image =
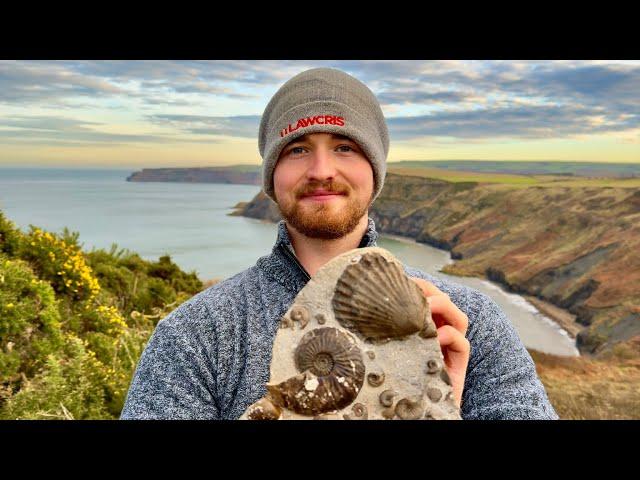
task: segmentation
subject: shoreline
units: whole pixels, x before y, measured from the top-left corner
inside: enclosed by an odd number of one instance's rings
[[[564,335],[572,341],[578,356],[583,356],[576,345],[576,335],[582,328],[579,324],[575,323],[575,316],[566,310],[556,306],[546,301],[524,293],[516,293],[509,290],[501,283],[491,280],[485,276],[468,276],[488,283],[494,287],[499,289],[508,294],[516,295],[523,300],[544,319],[545,317],[547,322],[551,322]],[[451,251],[431,244],[426,242],[419,242],[413,238],[395,234],[388,234],[383,232],[379,232],[380,235],[402,242],[421,245],[430,247],[448,254],[445,262],[441,265],[437,265],[437,272],[454,277],[465,277],[463,276],[441,271],[445,266],[455,264],[456,260],[452,258]],[[201,279],[205,286],[203,290],[212,286],[223,279],[219,277],[214,277],[210,279]],[[246,217],[271,223],[275,223],[270,220],[251,217]],[[246,216],[241,214],[241,209],[236,209],[238,216]]]
[[[579,324],[575,323],[576,316],[568,311],[539,298],[530,295],[511,292],[502,284],[489,279],[485,276],[470,276],[489,283],[508,293],[514,294],[519,296],[530,304],[543,316],[547,317],[557,325],[561,330],[565,332],[569,338],[575,341],[577,334],[582,328]],[[387,234],[381,233],[379,234],[396,240],[411,243],[426,245],[449,254],[449,257],[445,265],[455,264],[450,251],[428,243],[420,242],[412,238],[394,234]],[[447,275],[457,277],[464,277],[450,273],[442,272],[441,267],[438,271]],[[583,354],[579,353],[580,357]]]

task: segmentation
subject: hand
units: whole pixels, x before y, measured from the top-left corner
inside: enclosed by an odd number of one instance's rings
[[[409,277],[419,286],[427,298],[431,309],[432,317],[436,325],[438,337],[448,374],[451,380],[453,393],[456,402],[459,408],[462,402],[462,396],[467,367],[470,355],[470,343],[465,337],[468,327],[468,317],[450,300],[449,296],[440,290],[431,283],[423,279],[415,277]]]

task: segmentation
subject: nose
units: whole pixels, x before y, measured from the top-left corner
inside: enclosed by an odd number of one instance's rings
[[[334,179],[336,175],[336,164],[335,159],[331,150],[321,145],[320,147],[316,148],[310,156],[310,163],[306,172],[307,180],[311,181],[322,182]]]

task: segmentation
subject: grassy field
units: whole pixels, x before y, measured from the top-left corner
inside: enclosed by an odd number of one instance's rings
[[[598,178],[576,177],[545,175],[524,175],[495,173],[473,172],[427,167],[396,167],[389,163],[388,172],[392,174],[430,178],[454,183],[465,182],[476,182],[480,184],[487,184],[506,185],[514,187],[527,187],[531,186],[550,187],[565,187],[574,188],[597,187],[640,188],[640,178],[610,178],[606,177]]]
[[[438,179],[456,183],[461,182],[495,183],[508,184],[533,185],[540,181],[536,178],[531,176],[493,173],[481,173],[434,168],[418,167],[413,168],[409,167],[404,168],[400,167],[395,167],[390,164],[388,166],[388,172],[400,175],[414,176]]]
[[[530,350],[529,351],[536,365],[536,370],[547,392],[550,401],[561,419],[581,420],[588,419],[640,419],[640,358],[627,358],[623,355],[602,359],[593,359],[585,357],[561,357]]]
[[[631,177],[640,177],[640,163],[583,162],[572,162],[552,160],[546,161],[503,161],[481,160],[476,161],[464,160],[433,160],[415,161],[396,161],[388,165],[397,167],[408,168],[424,167],[472,172],[526,175],[561,175],[565,176],[614,178]]]

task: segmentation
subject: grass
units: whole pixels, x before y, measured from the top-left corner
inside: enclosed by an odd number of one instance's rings
[[[453,183],[468,182],[476,182],[482,184],[492,184],[519,187],[537,186],[542,187],[565,187],[574,188],[597,187],[640,188],[640,178],[591,178],[579,177],[573,178],[564,176],[544,175],[527,175],[492,173],[473,172],[429,167],[397,167],[391,162],[388,166],[388,172],[393,174],[437,179]]]
[[[533,350],[529,351],[535,363],[538,374],[545,387],[550,401],[561,419],[583,420],[588,419],[606,419],[610,420],[627,419],[640,419],[640,358],[629,358],[613,357],[606,359],[599,359],[583,357],[563,357],[547,354]]]
[[[400,175],[414,176],[432,178],[456,183],[462,182],[494,183],[531,185],[538,183],[537,179],[533,177],[524,175],[517,175],[493,173],[478,173],[434,168],[418,167],[414,168],[408,167],[394,167],[393,164],[388,164],[388,172]]]

